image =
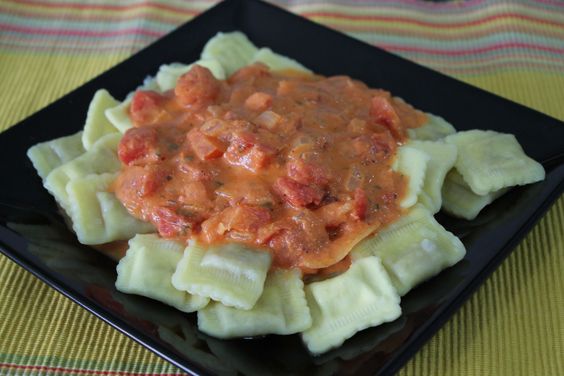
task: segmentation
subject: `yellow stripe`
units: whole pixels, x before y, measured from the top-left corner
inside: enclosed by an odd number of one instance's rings
[[[89,79],[101,73],[125,58],[131,52],[118,54],[109,54],[102,57],[98,56],[93,52],[87,55],[83,55],[68,57],[53,55],[40,55],[24,53],[6,53],[2,54],[2,64],[0,64],[0,81],[4,88],[19,88],[15,90],[0,90],[0,101],[3,105],[4,110],[0,119],[0,131],[40,109]],[[45,126],[54,126],[46,124]]]

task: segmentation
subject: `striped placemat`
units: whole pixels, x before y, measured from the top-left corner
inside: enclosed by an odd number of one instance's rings
[[[275,3],[294,12],[405,57],[564,120],[564,2],[553,0],[525,1],[492,1],[476,0],[435,3],[416,0],[362,0],[352,1],[282,0]],[[405,375],[564,375],[564,272],[564,198],[557,203],[494,274],[446,325],[399,373]],[[116,1],[28,0],[1,0],[0,5],[0,130],[8,127],[110,67],[216,3],[212,1],[175,1],[131,0]],[[0,375],[182,375],[180,371],[90,315],[0,255]]]

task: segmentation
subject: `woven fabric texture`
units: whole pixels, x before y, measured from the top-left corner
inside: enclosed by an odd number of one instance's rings
[[[308,18],[447,74],[564,120],[564,2],[556,0],[457,1],[436,3],[414,0],[362,0],[351,2],[340,0],[278,0],[276,4]],[[560,198],[515,250],[471,298],[401,371],[399,375],[564,375],[564,197]],[[19,0],[1,0],[0,8],[0,132],[124,59],[214,4],[210,0],[186,1],[127,0],[123,1]],[[4,257],[0,255],[0,375],[183,375],[179,370],[94,317]]]

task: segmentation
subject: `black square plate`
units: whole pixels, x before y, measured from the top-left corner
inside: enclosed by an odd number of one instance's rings
[[[440,327],[511,251],[564,189],[564,125],[557,120],[460,82],[318,25],[262,2],[232,0],[218,5],[137,54],[0,135],[0,162],[3,178],[0,187],[0,250],[35,275],[100,318],[187,372],[198,374],[223,374],[275,375],[390,374],[399,369]],[[478,128],[514,133],[530,156],[543,163],[547,171],[547,180],[530,186],[514,189],[489,207],[474,222],[461,221],[439,215],[439,221],[463,239],[468,251],[464,260],[411,292],[402,301],[403,315],[394,322],[359,333],[342,346],[319,357],[310,357],[297,336],[273,336],[257,339],[223,341],[207,337],[197,331],[193,315],[185,315],[152,300],[120,293],[114,289],[115,263],[89,248],[80,245],[59,216],[54,201],[44,189],[25,153],[33,144],[76,132],[82,128],[88,105],[96,89],[107,88],[115,97],[122,98],[148,75],[154,74],[161,64],[177,61],[188,62],[196,61],[204,44],[219,31],[242,30],[257,46],[268,46],[280,53],[293,57],[316,72],[326,75],[345,74],[362,80],[372,87],[385,88],[418,108],[443,116],[460,130]]]

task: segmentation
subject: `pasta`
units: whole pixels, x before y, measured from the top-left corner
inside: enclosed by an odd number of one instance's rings
[[[252,308],[260,297],[263,291],[265,279],[271,263],[271,256],[266,252],[252,250],[235,243],[212,247],[206,249],[193,241],[186,249],[183,257],[178,264],[175,272],[172,277],[172,283],[175,288],[218,301],[227,306],[248,310]]]
[[[312,326],[303,332],[302,337],[308,348],[311,352],[316,354],[324,352],[331,348],[338,346],[355,333],[366,328],[396,319],[401,314],[400,299],[380,262],[377,257],[372,256],[355,261],[348,270],[339,276],[319,282],[315,282],[306,286],[306,296],[312,317]]]
[[[304,286],[300,272],[296,270],[277,270],[270,273],[265,282],[264,289],[259,299],[251,309],[245,310],[226,306],[218,302],[214,302],[198,312],[198,328],[206,333],[219,338],[228,338],[272,334],[291,334],[301,332],[311,326],[311,318],[305,297]]]
[[[180,243],[174,241],[162,239],[152,233],[147,235],[137,235],[129,241],[129,248],[125,257],[121,259],[117,267],[118,276],[115,287],[120,291],[142,295],[161,301],[185,312],[194,312],[208,305],[209,299],[191,295],[183,291],[177,290],[172,286],[171,279],[185,247]]]
[[[85,152],[82,142],[82,136],[83,132],[82,131],[73,135],[59,138],[57,139],[35,145],[29,149],[27,153],[28,157],[32,162],[36,170],[42,179],[45,179],[49,173],[58,167],[72,160]]]
[[[544,179],[543,166],[526,156],[513,135],[478,130],[459,132],[442,117],[420,112],[382,90],[370,90],[348,76],[321,78],[295,60],[254,44],[241,32],[219,33],[206,44],[199,60],[191,64],[174,63],[161,66],[155,77],[147,77],[142,85],[120,103],[102,88],[94,94],[82,132],[33,146],[27,153],[45,186],[65,212],[80,243],[95,245],[128,239],[127,254],[118,262],[116,288],[120,291],[152,298],[186,312],[197,312],[199,330],[217,338],[299,333],[310,353],[318,355],[336,347],[361,330],[397,319],[401,314],[400,298],[424,281],[460,261],[467,252],[462,242],[432,217],[440,210],[472,221],[483,208],[514,185],[528,184]],[[194,333],[184,333],[186,338],[159,326],[160,338],[192,347]],[[348,115],[345,131],[326,137]],[[405,113],[420,122],[402,129]],[[193,111],[171,119],[169,108]],[[235,170],[221,171],[217,161],[222,158]],[[213,102],[227,86],[226,103]],[[220,342],[210,340],[210,346],[223,354]],[[338,108],[348,100],[361,107]],[[272,105],[276,97],[283,102],[282,110]],[[312,120],[307,113],[323,107]],[[310,134],[297,132],[304,128],[316,130]],[[177,128],[178,124],[191,127],[189,131]],[[273,143],[260,144],[260,137]]]
[[[525,155],[515,136],[491,131],[472,130],[458,133],[446,137],[445,141],[456,146],[458,150],[458,155],[455,165],[456,170],[460,173],[473,192],[479,195],[484,195],[506,187],[533,183],[544,179],[545,173],[542,165]]]

